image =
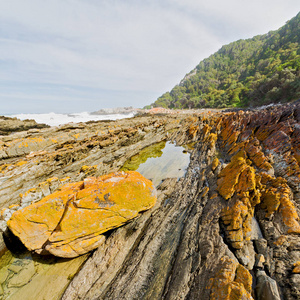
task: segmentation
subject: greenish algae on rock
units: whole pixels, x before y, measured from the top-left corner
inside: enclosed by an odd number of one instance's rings
[[[0,299],[23,300],[41,299],[46,300],[58,300],[70,282],[87,258],[87,254],[71,260],[52,257],[39,257],[36,255],[32,255],[28,250],[18,255],[7,250],[0,259]]]

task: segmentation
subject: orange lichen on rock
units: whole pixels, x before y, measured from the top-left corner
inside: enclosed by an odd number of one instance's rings
[[[287,237],[285,235],[281,235],[274,243],[274,245],[278,246],[282,246],[287,240]]]
[[[246,299],[253,300],[251,295],[252,277],[248,270],[244,268],[244,267],[228,257],[224,256],[220,261],[216,275],[212,280],[210,290],[211,288],[210,299],[213,300],[225,300]]]
[[[227,236],[234,248],[239,249],[243,247],[243,241],[249,239],[248,234],[251,230],[251,223],[254,212],[254,208],[256,204],[260,203],[260,191],[261,185],[259,176],[255,174],[255,169],[249,165],[244,151],[241,151],[233,157],[231,161],[219,174],[218,187],[219,193],[227,200],[229,200],[226,207],[222,211],[221,216],[223,221],[226,226],[226,230]]]
[[[272,165],[269,163],[267,158],[262,151],[261,147],[258,140],[255,138],[250,140],[245,143],[245,149],[249,157],[254,163],[258,168],[268,171],[268,170],[272,169]]]
[[[286,180],[280,177],[275,178],[262,172],[261,179],[262,177],[262,181],[261,181],[264,186],[264,190],[262,193],[262,207],[266,209],[267,211],[266,217],[269,217],[277,211],[281,214],[283,223],[288,227],[287,233],[300,233],[299,217],[295,207],[291,200],[291,196],[292,194],[290,189],[286,182]]]
[[[293,268],[294,266],[293,270],[293,273],[300,274],[300,261],[296,261],[298,262],[294,263]]]
[[[204,124],[202,131],[204,137],[208,134],[209,134],[212,128],[210,125],[206,124]]]
[[[194,139],[195,139],[196,136],[199,131],[199,126],[197,125],[198,119],[197,117],[193,117],[191,116],[187,118],[186,121],[189,125],[188,130],[188,134],[189,138]]]
[[[206,139],[206,140],[209,144],[209,148],[213,148],[215,145],[218,137],[216,133],[210,133]]]
[[[120,226],[137,216],[139,212],[149,209],[156,203],[156,191],[151,181],[145,178],[137,172],[118,172],[96,178],[90,177],[83,181],[64,185],[59,190],[37,202],[25,208],[14,213],[8,222],[8,226],[11,230],[24,244],[29,250],[33,250],[39,253],[50,253],[62,257],[75,257],[91,250],[98,246],[104,240],[101,234],[107,231]]]
[[[218,187],[218,191],[223,198],[227,200],[228,199],[232,197],[235,192],[235,188],[238,182],[239,178],[240,175],[247,166],[246,160],[245,159],[242,154],[243,153],[238,153],[238,154],[234,156],[229,164],[220,172],[218,182],[217,181]]]
[[[220,162],[218,158],[216,157],[212,162],[211,167],[213,171],[219,166]]]
[[[251,222],[253,214],[253,209],[250,208],[241,201],[237,200],[231,207],[226,207],[221,213],[222,220],[226,226],[227,237],[230,241],[233,247],[240,250],[243,246],[243,242],[246,238],[247,234],[251,228]]]
[[[188,130],[189,136],[190,138],[194,139],[196,136],[199,129],[199,126],[194,124],[191,124]]]
[[[18,166],[22,166],[28,163],[27,161],[20,161],[15,164]]]
[[[83,165],[80,170],[79,172],[81,172],[85,173],[85,174],[90,176],[95,174],[98,169],[97,165],[91,166]]]

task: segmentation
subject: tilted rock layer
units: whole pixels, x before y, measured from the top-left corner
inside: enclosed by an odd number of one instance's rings
[[[0,154],[2,158],[0,196],[2,206],[6,208],[3,223],[8,217],[7,209],[17,209],[11,204],[27,205],[28,201],[37,201],[58,189],[63,182],[70,182],[70,188],[82,190],[75,184],[90,176],[98,176],[118,171],[128,158],[138,154],[145,147],[164,140],[169,140],[188,147],[190,154],[190,164],[183,179],[166,179],[157,187],[158,194],[155,206],[134,218],[131,222],[110,232],[81,266],[76,276],[69,279],[69,286],[56,291],[54,286],[44,287],[45,293],[51,289],[63,300],[118,299],[264,299],[300,299],[300,276],[299,272],[300,250],[299,214],[300,200],[300,102],[287,105],[281,105],[255,110],[174,112],[174,114],[144,116],[126,120],[62,126],[58,128],[42,129],[40,133],[11,136],[0,145]],[[43,249],[50,245],[59,245],[59,234],[56,241],[45,243]],[[31,285],[36,281],[33,275]]]
[[[152,183],[137,172],[118,172],[96,178],[92,177],[80,182],[66,184],[57,191],[42,199],[42,200],[14,213],[8,222],[8,226],[13,233],[20,239],[29,250],[33,250],[39,253],[50,253],[62,257],[75,257],[94,249],[104,240],[102,233],[120,226],[126,223],[137,216],[140,211],[144,211],[154,206],[156,199],[156,190]]]

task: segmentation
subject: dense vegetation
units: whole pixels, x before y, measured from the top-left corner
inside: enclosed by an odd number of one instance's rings
[[[164,94],[160,97],[152,104],[154,107],[177,108],[229,107],[243,107],[263,105],[273,103],[293,101],[294,100],[300,98],[300,12],[299,14],[278,30],[246,40],[239,40],[223,47],[214,54],[200,62],[195,69],[185,76],[183,80],[170,91]]]

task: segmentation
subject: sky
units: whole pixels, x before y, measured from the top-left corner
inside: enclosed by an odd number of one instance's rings
[[[132,106],[140,108],[153,102],[160,96],[171,89],[202,60],[217,51],[223,45],[239,39],[245,39],[280,28],[300,11],[300,0],[174,0],[43,0],[0,0],[0,115],[19,113],[67,113],[87,111],[92,112],[103,108]]]

